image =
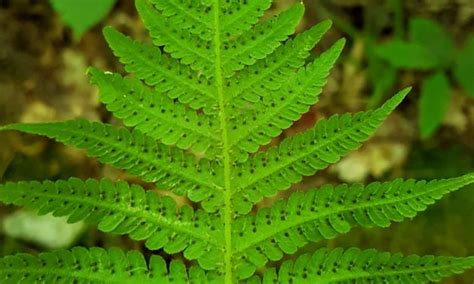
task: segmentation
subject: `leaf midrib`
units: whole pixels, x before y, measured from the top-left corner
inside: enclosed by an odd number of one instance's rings
[[[206,138],[212,141],[218,141],[218,138],[213,135],[212,134],[209,128],[205,127],[191,127],[191,125],[187,125],[180,119],[174,119],[168,115],[164,114],[163,115],[155,109],[148,107],[135,96],[128,96],[127,94],[127,98],[134,102],[134,106],[146,112],[150,117],[154,117],[157,121],[161,120],[165,121],[169,125],[175,125],[190,132],[194,133],[198,135]],[[168,100],[167,104],[172,104],[174,103]],[[152,95],[157,95],[156,93]]]
[[[254,238],[252,242],[248,243],[245,247],[240,248],[236,248],[236,252],[241,252],[271,237],[280,233],[288,230],[296,226],[300,226],[305,223],[312,222],[316,220],[324,218],[331,215],[336,215],[340,213],[350,211],[354,211],[358,209],[370,208],[377,207],[394,203],[400,203],[409,200],[435,192],[445,190],[447,189],[439,185],[431,190],[427,190],[422,192],[418,194],[409,194],[403,197],[398,198],[394,196],[393,198],[384,200],[380,199],[372,201],[368,201],[352,206],[340,205],[338,209],[333,211],[329,210],[327,212],[321,213],[314,215],[310,215],[306,218],[303,216],[296,219],[298,221],[290,222],[285,226],[280,227],[276,230],[264,237],[258,238]],[[419,210],[413,209],[415,212],[419,212]],[[261,234],[258,236],[262,236]],[[455,189],[451,190],[454,191]]]
[[[232,196],[232,188],[231,179],[232,177],[230,151],[228,136],[228,132],[226,110],[226,102],[223,88],[224,86],[224,79],[222,70],[223,62],[222,62],[220,30],[220,0],[213,0],[214,24],[214,41],[215,69],[215,84],[219,105],[219,118],[222,143],[222,160],[224,171],[224,205],[221,210],[223,210],[224,232],[224,281],[226,284],[230,284],[234,282],[233,270],[233,257],[232,232],[233,215]]]
[[[446,269],[450,269],[457,266],[453,265],[448,264],[444,265],[431,266],[428,268],[414,268],[408,269],[394,270],[386,272],[372,271],[357,273],[355,277],[354,274],[349,274],[347,278],[343,273],[334,274],[334,277],[327,277],[330,279],[325,279],[324,277],[320,277],[325,281],[329,281],[328,283],[334,282],[338,283],[343,280],[348,280],[364,278],[370,278],[374,276],[382,276],[403,274],[414,273],[422,273],[430,271],[434,271]],[[442,278],[442,276],[439,277]]]
[[[111,274],[106,272],[96,273],[98,272],[92,273],[89,271],[79,272],[75,271],[72,267],[69,271],[68,268],[60,269],[53,267],[41,268],[43,267],[35,267],[31,268],[27,267],[25,268],[0,268],[0,272],[3,271],[7,273],[17,274],[24,275],[28,274],[43,275],[55,275],[63,277],[66,279],[82,279],[90,281],[99,281],[102,283],[123,283],[123,278],[118,279],[114,280],[113,277],[111,280]]]
[[[198,239],[201,239],[216,246],[220,245],[206,232],[202,231],[194,232],[193,227],[191,222],[181,222],[169,220],[160,215],[151,213],[152,214],[142,214],[146,211],[142,208],[137,208],[115,205],[116,203],[94,201],[96,199],[83,196],[80,198],[69,195],[46,193],[39,191],[32,192],[23,191],[38,197],[43,197],[54,200],[62,200],[74,202],[76,204],[83,204],[95,206],[102,208],[108,209],[114,212],[121,212],[125,216],[130,216],[142,218],[153,224],[162,225],[175,231],[182,232],[192,236]],[[185,229],[186,225],[191,228]],[[131,214],[125,214],[129,212]]]
[[[221,188],[218,184],[201,180],[195,179],[196,175],[190,174],[191,175],[185,174],[183,170],[178,169],[174,172],[172,167],[165,163],[157,163],[154,158],[144,154],[143,152],[139,151],[132,147],[127,147],[119,143],[113,143],[107,139],[102,136],[96,135],[92,135],[92,133],[83,132],[77,131],[71,127],[66,129],[60,129],[60,131],[69,132],[73,134],[80,135],[87,137],[88,136],[93,138],[107,145],[119,148],[122,151],[150,164],[158,167],[162,169],[170,172],[177,176],[183,177],[187,180],[193,181],[197,184],[200,184],[212,190],[221,192]],[[132,132],[130,134],[133,139]],[[60,139],[54,138],[57,140],[64,140]],[[50,126],[54,127],[54,124]],[[80,146],[77,147],[81,148]]]

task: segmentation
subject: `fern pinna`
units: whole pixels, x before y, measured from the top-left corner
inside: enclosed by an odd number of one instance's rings
[[[271,0],[136,0],[136,7],[155,45],[142,44],[111,28],[106,28],[103,33],[114,53],[133,77],[90,69],[91,81],[100,89],[100,99],[111,113],[123,120],[125,127],[83,120],[34,124],[14,124],[0,128],[42,135],[88,151],[88,155],[156,185],[159,190],[171,189],[174,193],[188,197],[193,206],[178,206],[174,199],[123,181],[70,179],[54,181],[8,182],[0,186],[0,200],[58,216],[68,216],[69,222],[87,221],[105,232],[128,235],[135,240],[143,240],[150,251],[162,250],[169,255],[181,253],[187,261],[176,260],[166,261],[156,254],[147,260],[137,251],[125,252],[118,249],[80,248],[43,253],[38,256],[21,254],[0,259],[0,278],[2,283],[224,283],[420,283],[436,281],[474,266],[474,257],[456,257],[412,256],[352,248],[323,249],[281,261],[285,255],[296,254],[303,246],[349,232],[354,227],[387,227],[392,223],[411,218],[444,195],[474,182],[474,174],[434,181],[397,180],[381,183],[326,186],[305,191],[297,191],[267,207],[257,204],[335,162],[366,140],[403,99],[410,90],[403,90],[376,110],[351,114],[336,115],[319,121],[311,129],[283,140],[279,145],[258,151],[295,122],[317,102],[329,73],[345,43],[341,39],[314,60],[308,60],[310,52],[331,25],[327,20],[291,38],[305,10],[301,2],[269,20],[258,20],[271,5]]]

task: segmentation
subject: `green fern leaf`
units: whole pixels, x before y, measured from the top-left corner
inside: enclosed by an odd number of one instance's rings
[[[256,25],[253,29],[243,34],[236,39],[222,44],[222,64],[224,75],[228,77],[233,74],[233,71],[241,70],[246,65],[250,65],[255,64],[256,60],[264,58],[281,45],[281,42],[294,32],[303,15],[304,7],[300,2],[289,9],[276,16],[272,19]]]
[[[217,102],[210,81],[205,78],[198,76],[197,72],[184,65],[180,64],[177,60],[164,56],[158,48],[146,45],[133,40],[110,27],[104,28],[104,35],[109,45],[125,67],[126,71],[134,74],[140,79],[150,86],[155,86],[155,92],[166,94],[172,99],[178,99],[181,103],[186,104],[195,109],[204,108],[205,112],[210,112],[217,107]]]
[[[43,135],[63,143],[87,150],[89,156],[96,157],[103,163],[109,164],[121,169],[127,170],[129,174],[140,176],[145,182],[155,182],[159,188],[170,188],[179,194],[187,193],[190,198],[196,201],[200,201],[206,198],[210,199],[203,206],[215,211],[215,204],[221,203],[221,198],[222,185],[219,185],[219,178],[222,174],[220,170],[211,163],[203,159],[199,161],[192,156],[176,148],[163,145],[137,131],[130,132],[123,128],[117,128],[111,125],[81,120],[73,120],[64,122],[31,124],[14,124],[0,128],[6,130],[16,130],[33,134]]]
[[[263,266],[270,261],[279,261],[286,255],[296,253],[302,246],[348,232],[353,227],[387,226],[413,216],[444,195],[474,181],[474,174],[458,178],[428,182],[408,180],[362,185],[323,186],[318,190],[292,194],[287,201],[278,201],[270,208],[251,209],[264,198],[272,196],[337,161],[368,138],[403,99],[410,89],[403,90],[377,110],[331,117],[320,121],[311,129],[284,140],[279,145],[257,153],[261,147],[289,127],[317,101],[331,69],[343,49],[344,40],[340,40],[310,63],[306,63],[311,50],[329,28],[330,22],[326,21],[290,39],[303,15],[304,6],[300,3],[267,20],[258,20],[271,5],[271,0],[135,0],[136,7],[155,45],[142,44],[108,27],[103,34],[131,77],[90,69],[91,81],[99,87],[100,97],[106,108],[133,130],[80,120],[59,123],[15,124],[0,128],[42,135],[86,150],[90,156],[156,184],[159,189],[169,189],[190,199],[192,206],[178,207],[171,198],[122,182],[79,180],[7,183],[0,186],[0,201],[36,209],[42,214],[50,212],[57,216],[67,216],[70,223],[82,220],[98,225],[102,231],[127,235],[136,240],[144,240],[149,250],[162,249],[169,254],[182,253],[189,263],[171,261],[169,270],[161,258],[153,255],[148,266],[141,256],[94,249],[55,252],[35,257],[22,255],[0,259],[0,281],[11,283],[35,279],[46,282],[191,283],[270,283],[373,283],[423,283],[459,272],[472,266],[473,258],[411,257],[353,249],[319,250],[313,256],[305,255],[294,261],[286,261],[278,270]],[[264,277],[256,275],[257,269],[262,269]]]
[[[173,58],[180,59],[182,64],[189,65],[195,70],[201,70],[206,76],[210,76],[214,69],[214,65],[212,49],[212,44],[209,40],[205,40],[185,29],[182,29],[178,26],[170,28],[167,18],[152,7],[148,0],[136,0],[136,7],[145,25],[148,29],[155,45],[160,46],[164,46],[164,50],[170,54]],[[206,9],[204,13],[209,14],[210,9]]]
[[[209,117],[202,115],[198,115],[195,111],[186,109],[183,104],[176,104],[172,100],[165,96],[160,96],[147,88],[138,80],[134,79],[124,78],[117,74],[105,73],[96,69],[91,68],[89,72],[91,76],[91,81],[99,87],[100,91],[100,99],[106,106],[108,110],[124,121],[125,125],[129,127],[134,127],[143,133],[167,145],[175,145],[182,149],[192,148],[195,153],[203,153],[207,151],[207,155],[211,156],[215,156],[217,150],[215,146],[218,142],[218,137],[215,132],[213,125]]]
[[[441,180],[434,180],[430,182],[398,179],[391,182],[379,183],[372,183],[365,187],[361,184],[332,186],[326,185],[320,188],[306,192],[297,192],[291,195],[287,203],[281,202],[274,203],[271,208],[261,208],[255,216],[244,216],[237,220],[234,226],[234,237],[236,245],[233,251],[246,260],[239,271],[253,271],[257,268],[265,265],[268,260],[275,261],[279,260],[286,254],[293,254],[301,247],[308,243],[333,238],[340,234],[349,232],[353,226],[374,227],[388,227],[392,221],[399,222],[406,218],[411,218],[447,193],[454,191],[474,182],[474,173],[463,177]]]
[[[161,15],[167,18],[171,26],[179,27],[197,35],[204,40],[211,40],[213,36],[213,19],[209,11],[211,3],[205,3],[203,0],[201,5],[192,2],[176,1],[170,1],[150,0],[155,8],[161,12]],[[237,36],[251,28],[271,5],[271,0],[250,0],[246,1],[231,1],[227,4],[223,4],[221,14],[223,17],[221,32],[223,37]]]
[[[319,121],[314,128],[302,133],[286,139],[277,147],[272,148],[247,161],[236,174],[235,180],[238,187],[234,193],[235,210],[243,214],[248,213],[252,206],[264,197],[273,196],[279,190],[287,189],[294,183],[301,181],[303,176],[309,176],[333,163],[337,162],[341,157],[350,151],[358,148],[378,127],[408,93],[411,89],[405,89],[388,101],[380,108],[374,111],[362,112],[358,113],[353,116],[347,114],[340,116],[335,115],[328,119]]]
[[[166,18],[169,26],[178,27],[198,36],[204,40],[211,40],[213,35],[212,16],[209,12],[209,5],[201,5],[201,3],[196,3],[196,1],[170,1],[150,0],[150,3],[161,13],[161,17]]]
[[[232,75],[234,71],[242,69],[245,65],[249,65],[273,52],[276,47],[292,33],[293,33],[303,14],[304,9],[302,4],[296,4],[294,7],[274,18],[261,24],[257,24],[255,28],[235,38],[229,37],[227,41],[222,44],[223,49],[221,63],[227,77]],[[176,27],[172,30],[168,30],[169,24],[166,20],[170,14],[161,14],[156,10],[145,0],[136,0],[137,8],[156,45],[161,46],[175,58],[180,59],[183,64],[189,65],[195,70],[199,70],[208,77],[212,77],[215,67],[214,55],[211,51],[215,45],[209,37],[204,36],[205,40],[195,35],[189,30]],[[208,17],[211,12],[211,6],[204,8],[204,18]],[[234,36],[234,34],[228,34]]]
[[[344,40],[340,40],[331,48],[322,54],[313,63],[302,69],[282,85],[280,89],[258,101],[253,104],[255,111],[250,110],[243,115],[237,117],[230,123],[233,127],[229,133],[232,142],[229,146],[238,148],[243,152],[255,153],[261,145],[268,144],[272,139],[280,134],[283,130],[288,128],[305,113],[309,110],[310,106],[316,103],[324,85],[330,70],[341,52],[344,45]],[[252,123],[241,124],[248,121]]]
[[[221,14],[222,18],[221,25],[222,26],[221,31],[222,35],[227,37],[240,35],[241,33],[250,29],[253,25],[257,23],[259,19],[264,13],[271,5],[272,0],[248,0],[244,1],[228,1],[229,5],[222,10]]]
[[[37,210],[41,215],[51,213],[55,216],[68,216],[68,222],[73,223],[84,220],[89,223],[96,224],[101,231],[128,235],[134,240],[146,240],[146,246],[154,251],[163,247],[165,252],[172,254],[183,251],[187,259],[198,259],[202,267],[212,268],[219,257],[220,235],[214,233],[222,229],[219,219],[199,210],[195,212],[188,206],[184,206],[178,209],[173,199],[169,197],[161,197],[153,191],[146,192],[140,187],[136,185],[129,186],[126,182],[113,183],[105,179],[98,181],[90,179],[85,182],[75,178],[53,182],[47,181],[41,183],[36,181],[29,182],[7,183],[0,186],[0,201]]]
[[[465,270],[474,267],[474,257],[447,257],[423,256],[412,255],[405,257],[401,254],[392,254],[385,252],[379,252],[375,250],[366,250],[362,251],[356,248],[344,250],[340,248],[329,251],[323,248],[316,251],[313,255],[305,254],[301,256],[295,261],[285,261],[279,268],[266,271],[263,277],[263,283],[356,283],[411,283],[418,284],[435,282],[452,275],[461,273]],[[261,282],[257,278],[254,283]]]
[[[153,255],[147,264],[142,254],[136,251],[130,251],[126,253],[116,248],[105,250],[101,248],[92,248],[88,249],[77,247],[70,250],[61,250],[43,253],[36,257],[26,254],[20,254],[0,258],[0,281],[6,284],[29,283],[153,283],[210,283],[216,281],[219,277],[195,267],[188,270],[180,261],[172,261],[168,268],[166,262],[159,256]]]
[[[254,64],[242,70],[239,75],[228,79],[227,88],[229,95],[228,100],[232,102],[233,107],[251,107],[251,104],[241,106],[248,102],[253,103],[257,102],[262,97],[270,95],[272,92],[281,88],[283,82],[290,77],[295,76],[295,72],[304,65],[305,59],[309,57],[311,49],[316,45],[331,26],[331,22],[327,20],[296,36],[296,38],[288,40],[285,44],[281,46],[273,53],[263,59],[259,60]]]

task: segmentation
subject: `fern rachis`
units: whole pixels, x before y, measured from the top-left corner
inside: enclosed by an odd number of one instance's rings
[[[474,182],[474,174],[429,182],[399,179],[382,183],[329,186],[290,194],[288,200],[278,200],[269,207],[254,208],[263,198],[272,196],[335,162],[366,140],[406,96],[410,89],[403,90],[376,110],[354,114],[336,115],[317,122],[315,126],[264,151],[257,151],[290,126],[317,101],[331,69],[343,48],[344,40],[339,41],[312,61],[308,62],[310,51],[330,27],[330,22],[326,21],[290,39],[303,14],[303,4],[297,4],[279,15],[264,21],[258,20],[271,5],[271,0],[207,0],[193,1],[171,0],[136,0],[137,10],[150,32],[154,46],[139,43],[108,26],[104,31],[104,35],[114,53],[133,76],[123,76],[90,68],[91,83],[99,86],[101,103],[129,128],[82,120],[50,123],[6,125],[2,129],[42,135],[86,150],[88,155],[155,184],[159,190],[170,190],[188,198],[194,206],[178,206],[174,199],[123,181],[70,179],[56,181],[8,182],[0,186],[0,201],[60,216],[67,216],[69,222],[87,221],[105,232],[129,235],[132,239],[145,241],[145,246],[152,251],[161,249],[169,255],[181,253],[191,262],[187,268],[182,261],[174,260],[168,264],[156,254],[146,262],[140,252],[79,248],[46,253],[35,257],[23,254],[3,258],[0,262],[0,280],[9,283],[25,282],[208,283],[260,282],[295,283],[380,283],[422,283],[436,281],[474,266],[474,258],[403,256],[370,250],[348,249],[320,250],[278,263],[284,256],[294,254],[303,246],[349,232],[354,227],[385,227],[412,217],[446,194]]]

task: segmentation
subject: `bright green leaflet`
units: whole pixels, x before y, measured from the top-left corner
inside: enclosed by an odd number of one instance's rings
[[[0,201],[59,216],[66,216],[69,222],[85,221],[108,233],[127,235],[134,240],[143,240],[150,251],[162,250],[169,255],[182,253],[187,262],[173,259],[168,266],[162,258],[154,255],[147,262],[140,253],[112,250],[76,248],[32,256],[23,254],[0,258],[0,282],[5,283],[24,281],[99,283],[333,283],[401,282],[420,283],[436,281],[474,266],[472,257],[407,256],[354,248],[321,249],[267,268],[269,261],[279,262],[286,255],[296,254],[302,246],[347,233],[354,227],[382,227],[413,217],[446,194],[474,182],[473,173],[456,178],[431,181],[397,180],[381,183],[326,186],[301,192],[293,192],[287,200],[276,201],[271,207],[259,206],[263,198],[271,197],[336,162],[369,138],[408,94],[409,88],[403,90],[376,109],[360,113],[335,115],[317,122],[315,126],[266,150],[261,149],[301,117],[318,100],[331,69],[342,51],[345,41],[339,40],[313,60],[308,60],[311,51],[331,25],[328,20],[291,38],[305,11],[301,2],[267,20],[259,20],[272,3],[268,0],[135,0],[137,9],[150,33],[154,45],[139,43],[108,26],[103,35],[131,77],[90,68],[88,73],[100,92],[100,100],[115,117],[122,120],[125,127],[83,120],[2,126],[0,130],[12,130],[41,135],[87,151],[88,155],[156,185],[156,190],[145,191],[142,187],[121,181],[68,179],[55,181],[8,182],[0,186]],[[173,198],[165,197],[160,191],[168,189],[189,199],[190,205],[178,206]]]
[[[420,18],[410,19],[409,30],[410,41],[424,47],[432,52],[437,58],[441,67],[445,68],[451,66],[456,51],[454,42],[449,34],[436,22],[432,20]]]
[[[74,33],[74,37],[78,39],[90,28],[95,25],[100,21],[111,11],[117,0],[83,0],[79,1],[73,0],[50,0],[50,2],[53,7],[60,15],[62,19],[67,25],[71,27]]]
[[[471,35],[466,42],[464,48],[457,54],[456,64],[454,68],[454,74],[457,80],[461,86],[465,89],[467,93],[470,97],[474,98],[474,85],[472,83],[474,76],[474,36]]]
[[[452,91],[449,81],[444,72],[439,72],[425,79],[423,83],[419,105],[419,124],[421,137],[425,138],[429,137],[439,128],[449,108]]]
[[[375,54],[381,58],[387,61],[393,66],[399,68],[403,68],[425,70],[436,68],[447,68],[451,66],[455,55],[455,45],[449,34],[438,24],[432,20],[420,18],[412,18],[409,24],[409,39],[406,41],[398,38],[379,45],[375,47]]]
[[[440,63],[435,54],[425,47],[416,43],[403,41],[396,39],[395,40],[384,43],[375,48],[375,54],[381,58],[389,62],[393,67],[404,69],[402,68],[425,70],[436,68]]]

